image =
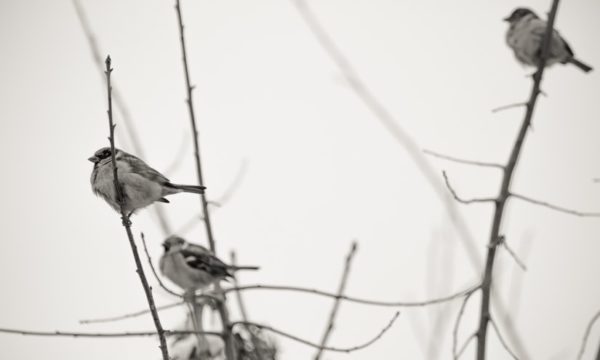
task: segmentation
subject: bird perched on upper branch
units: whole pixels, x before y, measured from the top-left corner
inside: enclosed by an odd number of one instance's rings
[[[218,258],[209,250],[203,246],[186,242],[183,238],[176,236],[171,236],[163,242],[164,252],[160,259],[159,267],[162,274],[187,292],[205,288],[212,284],[232,276],[230,271],[245,270],[258,270],[258,267],[244,266],[234,266],[226,264]]]
[[[525,8],[517,8],[511,14],[502,20],[509,22],[510,26],[506,34],[506,40],[508,45],[513,50],[516,57],[523,64],[537,67],[541,60],[543,39],[546,31],[547,22],[539,18],[532,10]],[[554,30],[550,45],[546,66],[552,65],[558,62],[565,64],[569,63],[576,66],[585,72],[591,71],[592,67],[576,59],[572,50],[568,44],[560,35],[556,30]]]
[[[123,210],[129,215],[135,211],[156,202],[169,203],[165,196],[181,192],[187,192],[200,194],[204,193],[205,186],[173,184],[163,175],[149,166],[143,161],[137,157],[119,149],[115,148],[115,157],[118,180],[120,184],[123,196]],[[121,211],[115,190],[111,151],[111,147],[104,147],[95,152],[88,160],[94,163],[91,179],[92,188],[94,193],[102,197],[112,207],[117,211]]]

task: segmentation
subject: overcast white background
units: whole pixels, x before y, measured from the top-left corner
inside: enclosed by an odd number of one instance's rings
[[[481,274],[470,262],[436,194],[399,143],[380,124],[343,81],[338,69],[318,44],[290,1],[186,1],[183,9],[208,197],[219,198],[245,163],[245,176],[230,201],[213,215],[218,254],[225,259],[233,248],[242,263],[261,266],[260,272],[241,274],[241,282],[306,286],[335,291],[351,240],[360,242],[346,293],[379,300],[417,300],[444,295],[475,283]],[[147,307],[124,231],[115,212],[91,193],[89,180],[92,164],[86,160],[96,149],[107,145],[106,93],[71,1],[1,1],[0,6],[0,151],[1,157],[0,326],[38,330],[109,331],[154,329],[150,317],[99,326],[78,326],[78,319],[115,315]],[[466,158],[505,163],[524,112],[519,108],[492,115],[491,108],[527,99],[531,82],[504,43],[505,23],[500,20],[516,6],[527,5],[544,15],[551,1],[458,1],[328,0],[309,3],[372,90],[420,146]],[[574,217],[511,200],[503,230],[509,242],[526,260],[529,271],[522,273],[504,251],[499,252],[496,291],[505,301],[531,359],[573,359],[588,321],[600,307],[599,219]],[[82,1],[103,52],[112,55],[115,85],[122,92],[131,111],[149,163],[161,172],[169,167],[190,130],[174,1]],[[600,211],[600,185],[591,180],[600,176],[599,70],[586,75],[573,67],[555,66],[546,73],[542,87],[548,97],[541,97],[513,186],[517,192],[583,211]],[[45,338],[0,334],[0,359],[160,359],[156,339],[101,339]],[[433,359],[432,344],[440,348],[439,359],[451,358],[451,326],[434,335],[434,312],[447,312],[454,320],[460,301],[428,309],[406,309],[389,333],[371,347],[349,355],[328,353],[325,359]],[[245,293],[251,319],[318,342],[326,323],[332,300],[302,294],[257,291]],[[599,69],[600,2],[593,0],[574,0],[561,3],[556,25],[582,60]],[[330,345],[347,347],[368,340],[387,323],[395,310],[343,303]],[[466,197],[496,195],[500,172],[431,160],[436,170],[446,169],[456,189]],[[491,205],[458,206],[476,240],[482,258],[487,244],[492,209]],[[195,195],[175,195],[164,208],[176,229],[200,210]],[[134,232],[144,231],[155,259],[160,256],[162,235],[148,209],[133,217]],[[177,170],[168,176],[177,183],[195,183],[192,148],[189,144]],[[280,338],[281,359],[309,359],[315,350]],[[463,322],[462,339],[477,328],[479,296],[472,299]],[[508,359],[493,332],[489,334],[489,359]],[[183,308],[160,314],[166,329],[183,320]],[[598,349],[599,327],[593,331],[586,359],[592,359]],[[206,243],[202,226],[186,234],[188,240]],[[174,300],[156,285],[154,295],[160,305]],[[516,280],[523,287],[518,300],[510,296]],[[121,131],[116,145],[131,151]],[[231,301],[232,314],[238,317],[235,301]],[[463,358],[473,358],[473,345]]]

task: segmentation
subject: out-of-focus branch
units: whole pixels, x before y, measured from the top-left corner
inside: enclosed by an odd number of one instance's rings
[[[449,161],[463,164],[476,166],[485,167],[497,168],[504,171],[504,166],[500,164],[488,162],[484,162],[468,160],[455,157],[446,155],[426,149],[424,149],[423,152],[424,153],[431,156]]]
[[[523,107],[527,106],[528,103],[526,102],[522,102],[520,103],[516,103],[502,106],[492,109],[492,113],[494,113],[510,109],[519,107]]]
[[[476,360],[485,360],[486,356],[486,346],[488,323],[490,319],[490,306],[492,283],[493,267],[500,234],[500,229],[503,217],[506,202],[510,195],[510,187],[513,176],[524,142],[532,121],[533,113],[538,96],[540,92],[540,86],[549,52],[549,47],[555,18],[558,7],[559,0],[553,0],[552,6],[549,16],[546,30],[541,46],[541,56],[540,63],[536,72],[533,77],[533,85],[529,100],[526,107],[526,113],[520,129],[514,144],[504,172],[499,194],[496,204],[492,225],[487,253],[482,285],[482,295],[479,326],[477,333],[477,347]]]
[[[0,333],[6,333],[33,336],[46,336],[63,337],[86,338],[111,338],[132,337],[161,336],[158,332],[154,331],[122,332],[71,332],[55,330],[57,331],[36,331],[4,328],[0,328]],[[165,330],[162,330],[162,336],[168,336],[192,334],[197,334],[193,331]],[[221,332],[201,332],[202,335],[222,337]]]
[[[138,317],[149,313],[151,311],[148,309],[130,313],[117,316],[103,318],[89,319],[84,319],[79,321],[79,324],[85,324],[100,323],[118,321]],[[183,300],[178,302],[169,304],[161,306],[157,306],[156,309],[158,311],[170,309],[184,304]]]
[[[527,271],[527,268],[525,264],[509,246],[506,240],[505,236],[501,236],[500,239],[501,245],[506,249],[509,254],[517,264],[523,271]]]
[[[183,296],[175,291],[171,289],[168,288],[162,281],[158,275],[154,266],[152,262],[152,259],[147,248],[147,245],[145,241],[145,237],[143,231],[140,235],[143,243],[144,252],[145,252],[148,262],[149,265],[154,276],[156,281],[159,283],[160,287],[168,293],[174,296],[181,298],[183,298]]]
[[[130,112],[118,88],[113,86],[112,95],[116,108],[120,113],[126,129],[125,133],[127,134],[132,147],[137,156],[144,158],[144,152],[139,139],[137,135],[138,133],[136,129]],[[96,38],[86,14],[83,8],[78,0],[73,0],[73,4],[75,9],[84,33],[88,42],[93,59],[96,64],[101,76],[104,77],[104,59]],[[154,206],[150,209],[154,211],[164,235],[171,234],[171,226],[163,210],[160,206]]]
[[[193,87],[190,80],[188,61],[185,40],[184,26],[181,7],[180,0],[175,0],[175,8],[178,20],[180,40],[184,73],[185,77],[187,98],[186,101],[189,113],[194,147],[194,155],[198,181],[199,186],[204,186],[204,182],[201,161],[199,141],[192,95]],[[225,356],[227,360],[236,360],[235,342],[232,331],[232,326],[229,317],[229,313],[226,304],[225,294],[224,293],[222,301],[217,301],[217,307],[221,320],[225,345]],[[216,256],[216,249],[214,237],[211,224],[206,191],[200,195],[201,199],[201,205],[204,223],[210,249]],[[216,283],[215,288],[217,293],[221,292],[220,285]]]
[[[592,329],[595,323],[600,317],[600,309],[591,319],[586,328],[586,330],[582,339],[582,342],[577,356],[577,360],[581,360],[585,351],[586,345]],[[600,355],[600,351],[599,349],[599,353]]]
[[[352,260],[356,252],[357,247],[357,243],[353,242],[350,250],[345,260],[345,264],[340,283],[337,293],[337,296],[332,307],[326,328],[321,340],[320,346],[316,353],[314,357],[315,360],[320,360],[324,348],[327,344],[330,335],[333,330],[336,316],[339,309],[341,297],[344,293],[351,266]]]
[[[572,215],[583,217],[600,217],[600,212],[583,212],[566,208],[548,203],[548,202],[538,200],[522,195],[514,193],[510,193],[510,196],[530,203],[552,209],[553,210],[561,212]]]
[[[111,59],[108,55],[105,62],[106,68],[106,75],[108,103],[109,137],[111,152],[111,161],[113,172],[113,179],[117,201],[120,207],[121,219],[127,235],[134,258],[136,266],[136,271],[139,275],[160,341],[160,347],[162,354],[164,360],[169,360],[168,351],[165,336],[154,301],[151,288],[147,281],[131,229],[131,222],[128,214],[125,212],[123,204],[124,200],[122,187],[118,180],[117,163],[115,157],[114,130],[116,126],[113,121],[112,102],[111,74],[113,70],[111,67]]]
[[[501,333],[497,325],[493,319],[494,318],[490,318],[489,322],[491,323],[499,339],[501,344],[504,348],[514,360],[519,360],[519,359],[516,355],[510,348]]]
[[[474,291],[478,290],[480,286],[479,284],[444,297],[435,298],[422,301],[382,301],[365,299],[332,293],[315,289],[290,286],[264,285],[259,284],[254,285],[248,285],[223,289],[223,293],[227,293],[233,291],[256,290],[267,290],[290,291],[308,293],[361,304],[386,307],[420,307],[447,302],[465,296]]]
[[[452,195],[455,200],[461,203],[465,204],[480,203],[495,202],[498,200],[495,198],[482,198],[464,199],[458,196],[458,195],[450,183],[447,175],[445,171],[443,171],[442,174],[446,185],[448,189]]]
[[[322,25],[308,5],[306,0],[292,0],[299,13],[323,49],[335,63],[348,83],[350,87],[365,105],[407,152],[442,201],[450,218],[460,235],[460,239],[474,268],[479,271],[482,265],[476,243],[452,200],[447,194],[443,185],[439,180],[436,172],[422,153],[420,148],[412,138],[399,124],[388,109],[382,104],[366,85],[357,71],[353,67],[348,59]]]
[[[254,326],[261,329],[266,330],[309,346],[328,351],[349,353],[358,350],[366,348],[381,338],[392,326],[400,314],[398,311],[395,314],[389,322],[375,337],[364,343],[356,346],[348,347],[333,347],[320,345],[298,337],[272,327],[251,322],[246,322],[240,321],[232,323],[234,326],[239,324],[249,326]]]
[[[458,341],[459,331],[461,320],[467,305],[468,301],[473,293],[473,292],[468,293],[463,300],[456,319],[453,331],[453,342],[452,347],[453,359],[456,360],[460,357],[459,352],[457,352],[457,345]]]

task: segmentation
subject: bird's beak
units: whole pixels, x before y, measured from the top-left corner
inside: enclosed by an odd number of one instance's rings
[[[510,16],[508,17],[506,17],[502,19],[503,21],[507,22],[511,22],[511,20]]]
[[[94,156],[93,156],[89,158],[88,159],[88,160],[94,163],[98,163],[100,159],[98,157]]]
[[[169,247],[169,245],[165,242],[164,242],[161,244],[165,251],[168,251]]]

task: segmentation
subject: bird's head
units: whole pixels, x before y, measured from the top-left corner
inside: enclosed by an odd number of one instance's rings
[[[109,147],[104,147],[96,151],[92,157],[91,157],[87,159],[95,164],[97,164],[104,161],[105,162],[111,161],[111,148]],[[115,158],[120,153],[119,149],[115,148]]]
[[[180,247],[184,245],[186,243],[184,239],[180,237],[174,235],[169,237],[162,243],[162,245],[165,251],[166,252],[175,247]]]
[[[537,18],[537,15],[531,10],[527,8],[516,8],[509,16],[503,19],[505,21],[511,23],[513,23],[520,20],[526,16],[531,15],[532,15]]]

